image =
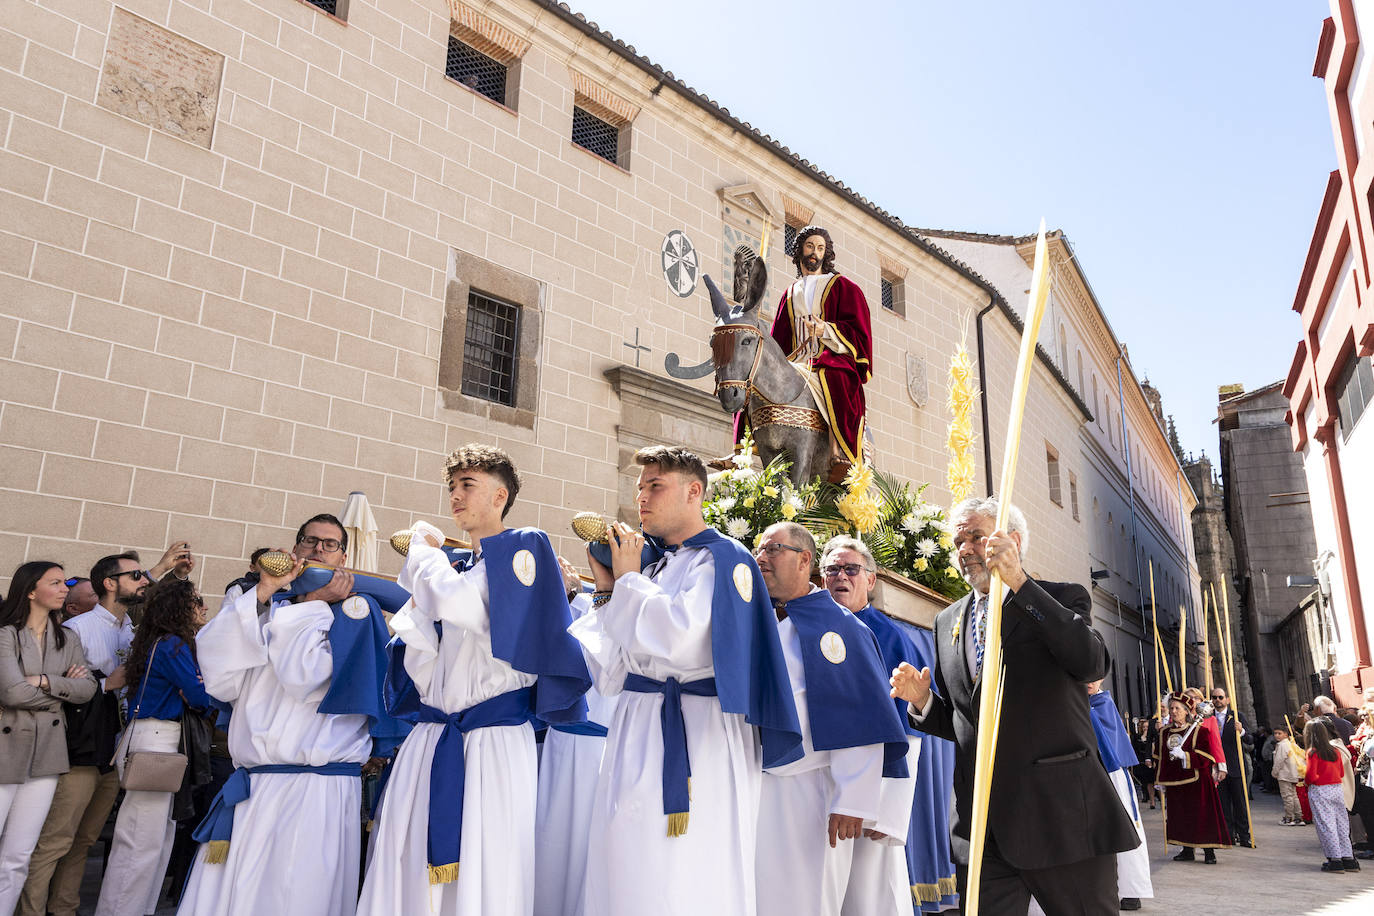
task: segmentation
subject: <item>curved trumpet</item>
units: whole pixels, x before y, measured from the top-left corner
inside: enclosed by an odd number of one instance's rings
[[[591,543],[609,543],[610,523],[600,514],[592,512],[578,512],[571,521],[571,527],[574,533],[582,540]]]
[[[408,528],[394,533],[388,538],[391,546],[400,556],[408,556],[412,533]],[[447,537],[443,546],[458,549],[471,549],[471,545],[467,542],[460,539]]]

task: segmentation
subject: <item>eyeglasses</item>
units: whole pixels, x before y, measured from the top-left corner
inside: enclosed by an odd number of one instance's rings
[[[773,559],[777,557],[780,551],[787,550],[802,553],[806,552],[804,549],[786,544],[776,542],[760,546],[755,551],[755,555],[764,554]]]
[[[850,578],[854,578],[858,576],[861,571],[868,571],[866,567],[859,564],[838,564],[823,567],[822,572],[826,578],[837,578],[841,573]]]
[[[325,539],[307,535],[299,538],[297,544],[305,546],[312,549],[318,546],[326,552],[334,552],[340,550],[342,545],[340,540],[331,538]]]
[[[123,576],[129,576],[135,582],[141,581],[145,576],[145,572],[140,569],[134,569],[110,574],[108,578],[118,579]]]

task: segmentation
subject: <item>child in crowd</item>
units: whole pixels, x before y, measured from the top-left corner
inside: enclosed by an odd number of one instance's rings
[[[1354,858],[1350,837],[1350,822],[1344,795],[1343,781],[1345,769],[1348,765],[1348,753],[1321,718],[1309,719],[1304,729],[1304,741],[1308,747],[1306,777],[1309,800],[1326,861],[1320,868],[1325,872],[1360,871],[1359,862]]]
[[[1302,826],[1303,822],[1297,790],[1297,783],[1303,776],[1299,771],[1298,762],[1293,753],[1294,746],[1286,726],[1279,726],[1272,731],[1276,744],[1273,753],[1272,775],[1277,782],[1284,807],[1284,815],[1279,824],[1285,826]]]

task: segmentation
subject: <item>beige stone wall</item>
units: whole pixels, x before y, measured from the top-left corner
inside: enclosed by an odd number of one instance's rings
[[[827,187],[721,122],[542,9],[522,3],[473,3],[474,9],[530,45],[520,60],[514,111],[444,77],[450,10],[442,0],[352,0],[344,24],[299,1],[121,0],[14,0],[0,26],[0,573],[29,557],[55,557],[79,572],[108,550],[133,546],[153,554],[175,536],[192,540],[207,594],[237,575],[253,547],[287,542],[298,521],[320,510],[337,511],[351,489],[368,493],[384,535],[418,517],[444,517],[439,468],[442,452],[474,438],[510,449],[526,479],[511,522],[549,528],[572,551],[567,523],[574,510],[617,510],[622,405],[604,371],[629,360],[635,328],[651,350],[642,367],[659,374],[670,350],[690,365],[706,357],[710,314],[704,292],[679,300],[658,271],[659,243],[671,229],[688,232],[712,275],[723,271],[721,189],[753,182],[774,214],[773,301],[791,270],[781,251],[784,191],[833,231],[843,268],[874,302],[877,376],[868,393],[882,466],[910,479],[937,481],[929,495],[943,500],[944,368],[965,319],[987,296],[972,283]],[[445,406],[438,382],[452,264],[490,263],[537,285],[539,375],[532,424]],[[133,104],[129,118],[108,106],[111,32],[130,25],[183,52],[181,84],[206,87],[204,75],[219,72],[218,97],[186,109]],[[569,143],[575,72],[636,107],[627,171]],[[880,263],[906,266],[904,318],[877,309]],[[926,357],[931,373],[930,402],[919,410],[906,394],[905,354]],[[159,73],[156,47],[123,53]]]

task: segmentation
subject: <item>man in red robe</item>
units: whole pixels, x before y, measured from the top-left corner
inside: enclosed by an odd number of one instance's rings
[[[872,376],[873,351],[869,308],[862,290],[852,281],[834,271],[835,248],[827,230],[811,224],[798,231],[793,258],[799,277],[783,295],[769,333],[792,362],[803,362],[815,372],[824,396],[823,410],[832,434],[832,482],[840,480],[851,464],[861,463],[866,404],[863,387]],[[736,442],[742,437],[745,420],[743,411],[736,417],[735,432]]]

